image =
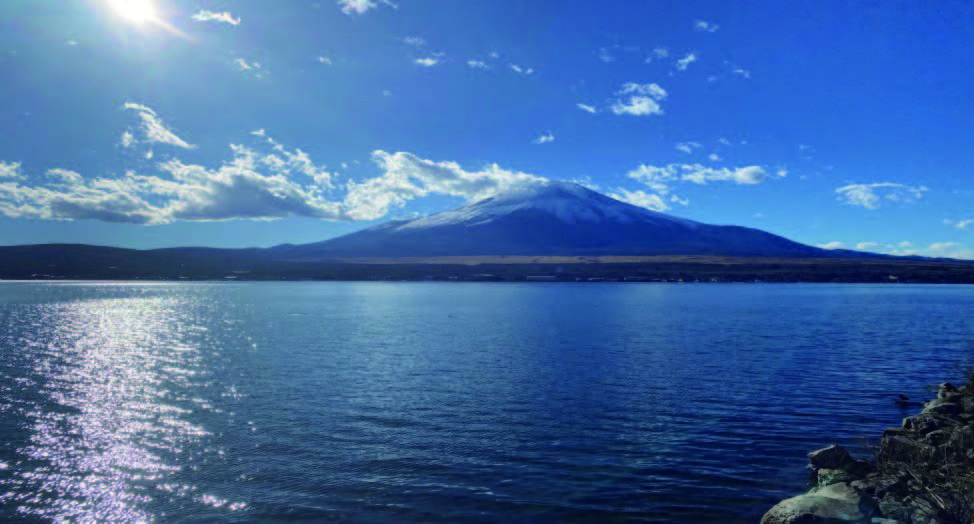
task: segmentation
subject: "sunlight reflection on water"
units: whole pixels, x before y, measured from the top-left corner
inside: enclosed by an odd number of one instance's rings
[[[18,342],[26,347],[19,353],[33,355],[32,372],[26,379],[34,383],[45,401],[33,403],[22,416],[32,421],[27,448],[16,450],[27,459],[5,488],[4,503],[16,503],[20,513],[60,521],[149,522],[155,519],[145,508],[159,490],[173,497],[191,497],[216,506],[241,505],[212,495],[199,493],[192,485],[173,492],[167,479],[191,462],[179,456],[211,434],[190,416],[194,411],[215,411],[206,400],[187,398],[178,392],[200,390],[208,379],[199,354],[199,334],[206,332],[193,324],[184,298],[161,298],[89,300],[36,306],[31,321]]]

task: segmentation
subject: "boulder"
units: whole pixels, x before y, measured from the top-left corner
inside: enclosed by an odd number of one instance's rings
[[[840,469],[854,460],[849,452],[841,446],[837,445],[833,445],[808,453],[809,463],[813,470],[826,469]]]
[[[948,395],[958,393],[958,388],[951,383],[946,382],[938,385],[938,398],[944,398]]]
[[[862,497],[846,483],[837,483],[818,489],[813,492],[784,500],[769,510],[760,521],[761,524],[832,524],[869,523],[872,516],[877,513],[877,507],[874,501],[866,497]]]

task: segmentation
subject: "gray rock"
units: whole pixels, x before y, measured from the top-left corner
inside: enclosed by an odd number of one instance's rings
[[[885,517],[907,522],[910,520],[912,511],[903,503],[899,500],[891,496],[886,496],[879,500],[879,509]]]
[[[871,519],[871,524],[905,524],[904,522],[896,519],[882,518],[875,517]]]
[[[844,448],[838,445],[833,445],[814,451],[808,454],[810,466],[815,470],[824,469],[839,469],[853,461],[851,454]]]
[[[848,484],[840,483],[830,485],[807,494],[787,499],[779,503],[766,513],[761,520],[760,524],[833,524],[868,523],[873,515],[877,512],[877,507],[872,499],[859,496]]]

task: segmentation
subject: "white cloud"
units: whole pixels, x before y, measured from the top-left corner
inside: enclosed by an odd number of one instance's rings
[[[78,42],[73,40],[69,40],[64,43],[69,46],[77,46],[78,44]]]
[[[885,244],[876,242],[862,242],[855,245],[857,250],[899,256],[917,256],[941,258],[966,259],[974,259],[974,249],[958,242],[935,242],[925,246],[916,246],[907,240],[902,242]]]
[[[327,200],[322,193],[333,186],[330,174],[312,163],[307,154],[298,149],[292,151],[268,137],[269,151],[261,152],[243,146],[231,145],[233,159],[215,169],[186,164],[174,158],[157,166],[165,176],[146,176],[129,171],[120,177],[103,177],[88,179],[75,172],[63,169],[49,169],[44,179],[23,187],[16,181],[0,182],[0,214],[12,217],[59,220],[85,219],[138,224],[159,224],[182,220],[273,219],[289,216],[302,216],[335,220],[349,220],[339,202]]]
[[[738,67],[734,67],[732,70],[732,73],[740,76],[748,80],[751,76],[751,72],[742,68]]]
[[[602,62],[609,63],[613,62],[617,59],[613,55],[612,56],[607,48],[600,48],[598,54],[599,58]]]
[[[642,190],[630,191],[619,187],[614,193],[610,194],[612,198],[654,211],[662,212],[671,209],[670,205],[661,195],[657,194],[648,193]]]
[[[414,63],[423,67],[429,68],[434,66],[440,63],[440,59],[436,57],[427,57],[425,58],[415,59]]]
[[[540,136],[531,142],[534,144],[543,144],[553,142],[555,139],[554,135],[549,131],[544,134],[540,135]]]
[[[379,0],[379,2],[372,0],[338,0],[337,3],[341,8],[342,12],[348,15],[360,15],[365,13],[371,9],[377,8],[380,3],[396,8],[397,5],[388,0]]]
[[[330,58],[322,56],[319,56],[315,59],[321,63],[328,65],[332,65],[334,63],[333,62]]]
[[[5,178],[18,179],[24,177],[20,171],[21,163],[17,162],[6,162],[0,161],[0,178]]]
[[[122,147],[129,148],[138,143],[134,136],[130,131],[126,131],[121,135],[119,143]]]
[[[667,96],[666,91],[655,83],[647,84],[638,84],[630,82],[625,84],[616,94],[619,98],[614,102],[610,109],[617,115],[627,114],[636,116],[657,115],[664,113],[658,102]]]
[[[718,25],[711,22],[701,20],[696,20],[694,25],[695,30],[700,31],[713,33],[720,29]]]
[[[595,107],[588,105],[579,103],[575,106],[582,110],[593,114],[597,113],[598,111]]]
[[[731,146],[732,144],[729,140],[723,137],[722,137],[718,139],[718,141],[719,143],[726,146]]]
[[[686,54],[683,58],[679,59],[676,64],[676,69],[680,71],[685,71],[691,63],[695,62],[698,58],[696,54],[691,52]]]
[[[426,43],[424,39],[419,37],[406,37],[402,40],[407,44],[417,47],[421,47]]]
[[[391,91],[385,90],[382,93],[384,97],[388,97],[392,95]]]
[[[193,20],[201,22],[212,21],[226,23],[235,26],[241,22],[241,18],[234,18],[230,12],[214,12],[206,10],[202,10],[191,17]]]
[[[535,71],[531,68],[523,68],[515,64],[510,64],[509,67],[514,71],[519,74],[528,75],[532,74]]]
[[[877,209],[885,202],[904,203],[910,203],[922,197],[923,193],[929,190],[924,186],[911,186],[899,183],[881,182],[869,184],[852,184],[838,188],[834,191],[838,194],[838,200],[845,204],[863,207],[869,209]]]
[[[676,149],[687,154],[692,154],[695,149],[703,147],[700,143],[695,142],[687,142],[677,143],[675,146]]]
[[[765,168],[757,165],[733,168],[718,168],[710,167],[699,164],[670,164],[663,166],[641,165],[626,175],[641,182],[660,194],[670,194],[672,185],[680,183],[692,183],[703,185],[713,182],[730,182],[741,185],[751,185],[758,184],[768,179],[769,175]]]
[[[257,62],[248,62],[242,58],[235,58],[233,63],[240,71],[252,74],[257,78],[263,78],[266,73],[261,64]]]
[[[141,124],[140,129],[143,135],[143,141],[151,143],[158,143],[170,145],[187,149],[192,149],[196,147],[175,135],[172,131],[167,128],[162,121],[154,111],[146,106],[130,102],[124,104],[124,109],[136,111],[141,119]],[[125,145],[126,137],[123,133],[122,144]]]
[[[490,66],[486,62],[478,60],[468,60],[467,63],[468,66],[475,69],[490,69]]]
[[[945,219],[944,224],[954,227],[961,230],[966,230],[968,226],[974,223],[974,219],[957,220]]]
[[[820,244],[816,246],[823,249],[845,249],[845,244],[842,242],[834,241],[824,244]]]
[[[359,183],[349,182],[347,186],[348,192],[343,206],[354,219],[372,220],[384,216],[390,209],[402,206],[407,201],[433,193],[462,197],[469,201],[476,201],[511,189],[545,181],[542,177],[506,170],[495,164],[489,165],[477,172],[466,171],[454,162],[436,162],[419,158],[409,153],[399,152],[392,154],[380,150],[373,153],[373,160],[384,171],[384,175]]]
[[[655,56],[658,58],[667,58],[669,55],[669,50],[665,48],[661,47],[658,47],[653,50],[654,57]]]
[[[711,153],[707,158],[711,161],[717,162],[722,160],[721,159],[719,155],[715,153]],[[780,175],[783,176],[785,175]]]

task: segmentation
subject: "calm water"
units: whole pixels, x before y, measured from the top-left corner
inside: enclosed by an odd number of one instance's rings
[[[805,452],[834,441],[856,446],[905,416],[890,400],[899,391],[924,398],[926,385],[960,376],[958,367],[974,358],[974,287],[779,285],[330,283],[135,285],[0,282],[0,521],[239,522],[755,522],[774,501],[806,489]]]

